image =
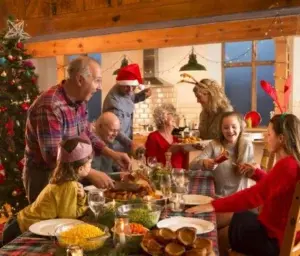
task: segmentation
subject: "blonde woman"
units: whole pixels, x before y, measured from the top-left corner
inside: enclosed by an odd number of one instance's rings
[[[226,112],[233,111],[233,107],[231,105],[229,100],[226,96],[223,87],[218,84],[215,80],[207,79],[203,79],[199,82],[194,78],[188,74],[185,73],[181,75],[184,79],[179,82],[184,83],[188,83],[196,85],[193,89],[197,102],[201,104],[202,108],[202,112],[200,113],[199,124],[199,128],[200,138],[206,140],[217,139],[219,132],[219,125],[222,113]],[[184,78],[190,78],[193,81],[188,81]]]
[[[171,161],[173,168],[183,168],[184,162],[184,155],[181,151],[181,147],[174,145],[179,142],[177,137],[173,136],[172,133],[173,130],[176,125],[177,116],[175,107],[171,104],[163,104],[160,106],[155,108],[153,115],[154,120],[157,130],[149,134],[145,145],[146,149],[146,157],[156,157],[159,163],[165,164],[166,161],[165,156],[165,152],[172,151],[172,156]]]

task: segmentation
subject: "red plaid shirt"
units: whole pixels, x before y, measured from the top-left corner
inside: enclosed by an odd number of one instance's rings
[[[28,114],[25,131],[25,140],[26,144],[25,153],[25,166],[29,166],[49,169],[53,169],[56,165],[57,152],[59,143],[63,140],[78,136],[84,133],[89,137],[93,146],[95,154],[98,156],[105,145],[95,134],[90,131],[88,123],[88,117],[86,103],[77,103],[68,98],[62,85],[60,84],[51,88],[39,96],[29,109]]]

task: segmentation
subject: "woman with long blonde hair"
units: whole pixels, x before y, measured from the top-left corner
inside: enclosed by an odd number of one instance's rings
[[[199,119],[199,128],[200,138],[205,140],[214,139],[218,139],[219,129],[219,124],[223,113],[225,112],[234,111],[229,100],[225,95],[224,88],[220,85],[214,80],[208,79],[203,79],[198,82],[197,80],[190,75],[186,74],[182,74],[181,77],[190,79],[193,81],[189,81],[185,79],[179,81],[185,83],[190,83],[195,85],[193,89],[197,102],[201,104],[202,108]]]

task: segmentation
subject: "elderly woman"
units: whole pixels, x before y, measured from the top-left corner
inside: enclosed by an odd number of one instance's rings
[[[174,168],[183,168],[184,162],[184,155],[180,147],[174,146],[174,144],[179,142],[177,138],[172,135],[172,131],[176,126],[176,122],[177,116],[175,107],[171,104],[163,104],[160,106],[155,108],[153,115],[155,124],[158,130],[150,133],[148,137],[145,145],[146,149],[146,157],[156,157],[157,161],[165,165],[166,161],[165,156],[166,151],[171,151],[172,153],[171,163]]]
[[[203,79],[196,84],[193,90],[195,95],[197,99],[197,102],[201,104],[202,108],[202,112],[200,113],[199,128],[200,138],[205,139],[217,139],[219,132],[219,123],[223,113],[226,112],[233,111],[233,109],[228,98],[226,96],[224,90],[216,81],[209,79]]]

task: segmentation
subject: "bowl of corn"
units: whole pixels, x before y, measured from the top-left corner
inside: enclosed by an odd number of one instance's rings
[[[55,234],[57,239],[60,246],[65,247],[75,245],[81,247],[85,251],[93,251],[98,249],[102,247],[107,239],[110,237],[110,233],[108,227],[100,224],[94,223],[83,223],[75,224],[69,223],[71,224],[63,224],[56,227]]]

